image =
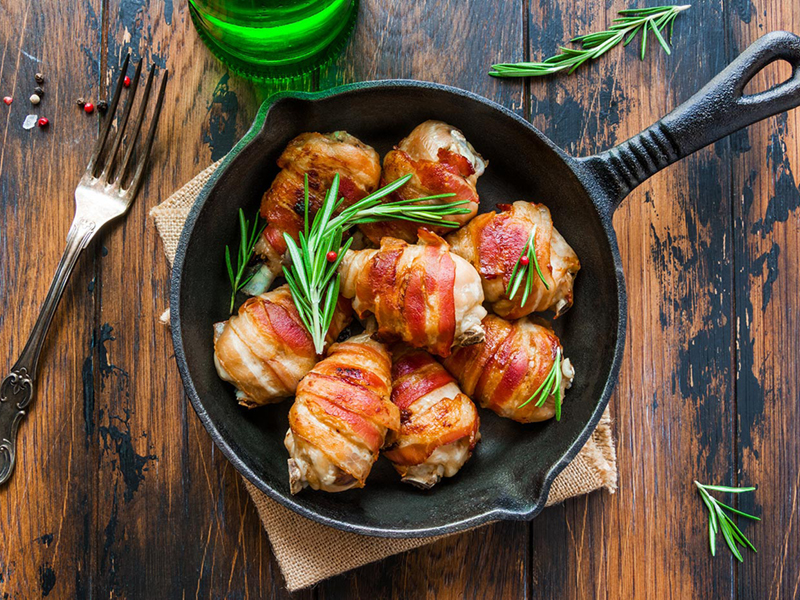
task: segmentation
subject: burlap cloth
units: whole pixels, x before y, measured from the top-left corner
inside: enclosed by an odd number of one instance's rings
[[[343,532],[311,521],[295,513],[269,498],[245,479],[244,483],[256,507],[289,590],[294,591],[314,584],[327,578],[398,553],[422,546],[443,537],[404,539],[384,539]],[[576,457],[555,479],[549,493],[547,505],[557,504],[568,498],[585,494],[603,488],[612,494],[616,489],[617,472],[615,448],[611,430],[611,419],[607,409],[596,430]],[[168,261],[172,263],[183,226],[190,210],[201,190],[220,162],[210,166],[165,201],[150,211],[163,242]]]

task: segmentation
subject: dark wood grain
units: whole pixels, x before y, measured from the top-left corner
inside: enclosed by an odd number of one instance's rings
[[[534,553],[535,576],[544,584],[533,588],[534,597],[549,598],[565,586],[572,586],[576,597],[656,598],[728,597],[732,595],[731,558],[724,550],[712,562],[707,548],[706,517],[691,481],[730,481],[733,472],[734,384],[730,141],[724,140],[659,174],[631,194],[618,210],[614,220],[627,279],[629,332],[619,384],[611,405],[618,423],[620,489],[614,497],[576,499],[550,510],[533,524],[533,543],[556,539],[558,552]],[[562,146],[581,156],[600,151],[639,132],[698,90],[732,59],[725,28],[704,26],[725,21],[721,2],[696,3],[675,25],[675,52],[669,57],[652,45],[644,62],[637,60],[638,46],[612,50],[608,59],[584,68],[582,75],[532,83],[533,122]],[[617,2],[604,6],[562,1],[557,6],[533,7],[531,29],[531,53],[553,52],[558,41],[599,28],[627,5]]]
[[[169,272],[147,211],[211,162],[223,156],[250,124],[259,104],[271,91],[235,78],[204,49],[192,27],[185,2],[132,0],[70,0],[40,4],[11,0],[0,4],[0,96],[15,96],[13,106],[0,105],[0,334],[11,365],[35,317],[61,250],[73,211],[72,192],[97,131],[98,117],[83,115],[73,104],[77,96],[100,99],[117,76],[116,64],[126,50],[171,70],[172,79],[148,183],[127,218],[104,232],[81,260],[57,315],[42,360],[36,404],[21,431],[20,461],[11,484],[0,490],[0,594],[4,597],[247,598],[290,597],[240,477],[215,448],[183,395],[167,330],[156,322],[167,303]],[[594,494],[547,509],[531,524],[503,523],[453,537],[326,581],[296,598],[792,598],[800,596],[800,440],[795,431],[800,418],[800,187],[800,112],[752,126],[658,175],[632,194],[615,216],[630,300],[628,341],[619,384],[612,402],[619,445],[620,490],[616,495]],[[625,3],[537,0],[361,1],[359,24],[347,49],[331,67],[291,86],[310,90],[359,80],[407,77],[447,83],[484,95],[525,116],[569,153],[588,156],[638,132],[690,96],[758,36],[775,28],[800,32],[800,6],[776,0],[697,3],[678,20],[672,57],[653,46],[642,63],[635,48],[617,49],[574,75],[527,82],[494,80],[485,75],[490,63],[542,57],[572,36],[605,27]],[[715,559],[708,552],[705,513],[690,481],[761,486],[739,504],[763,518],[744,529],[760,550],[739,566],[722,545]],[[47,74],[46,97],[35,112],[51,118],[49,131],[21,129],[37,69]],[[762,90],[789,75],[785,67],[756,78],[752,85]]]
[[[733,157],[733,194],[737,361],[737,383],[735,400],[738,419],[736,426],[737,453],[734,459],[737,481],[743,485],[759,485],[757,493],[740,497],[739,506],[762,517],[761,524],[746,524],[745,532],[759,551],[757,560],[749,559],[737,569],[737,593],[740,598],[800,598],[800,446],[796,429],[800,421],[800,324],[800,276],[800,111],[780,115],[751,127],[747,136],[742,136]],[[742,4],[734,22],[733,46],[738,50],[762,32],[779,28],[800,33],[800,5],[786,5],[781,12],[751,9]],[[760,91],[785,80],[792,72],[787,63],[779,63],[754,80],[748,91]]]
[[[2,378],[24,346],[63,250],[74,209],[73,190],[86,165],[86,155],[97,133],[96,120],[75,112],[74,99],[89,92],[98,75],[101,2],[85,2],[80,12],[61,12],[54,3],[37,7],[25,2],[0,4],[0,96],[13,96],[13,105],[0,104],[0,277],[0,343],[4,349]],[[87,586],[94,568],[90,539],[95,528],[84,520],[94,499],[93,468],[96,446],[87,444],[83,416],[83,386],[81,374],[90,345],[95,302],[89,288],[96,267],[91,251],[80,260],[54,321],[41,358],[36,399],[21,429],[17,470],[11,482],[0,491],[0,592],[5,597],[69,596],[78,586]],[[23,130],[22,121],[29,112],[50,118],[49,130]],[[45,94],[41,104],[34,108],[28,100],[36,85],[33,75],[40,71],[46,75]],[[74,42],[64,48],[52,41],[69,37]]]

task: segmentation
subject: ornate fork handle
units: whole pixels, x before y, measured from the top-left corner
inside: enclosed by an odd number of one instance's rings
[[[8,376],[0,383],[0,486],[9,479],[13,472],[16,458],[16,436],[19,425],[26,413],[26,409],[32,400],[37,364],[46,335],[68,280],[82,251],[88,244],[99,228],[98,223],[82,216],[76,215],[68,234],[66,247],[58,266],[39,315],[23,350]]]

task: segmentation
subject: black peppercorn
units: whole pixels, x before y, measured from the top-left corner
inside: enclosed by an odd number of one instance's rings
[[[85,100],[83,97],[79,97],[76,101],[76,103],[79,107],[83,107],[85,104]]]
[[[45,79],[42,73],[36,73],[34,77],[37,84],[44,84]]]
[[[38,86],[34,89],[34,93],[40,97],[40,98],[43,97],[45,92],[44,91],[42,87]]]
[[[96,106],[97,110],[101,112],[101,113],[105,113],[107,111],[108,107],[108,102],[104,100],[102,100],[98,102]]]

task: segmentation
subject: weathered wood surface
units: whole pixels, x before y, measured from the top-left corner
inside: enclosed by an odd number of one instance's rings
[[[16,97],[11,108],[0,105],[0,336],[10,366],[35,318],[72,217],[72,192],[98,128],[98,119],[76,111],[75,97],[102,98],[121,55],[127,48],[172,70],[172,83],[149,181],[127,218],[104,233],[80,261],[55,320],[42,361],[36,404],[22,428],[21,458],[13,481],[0,492],[0,593],[12,598],[165,597],[287,597],[281,577],[240,478],[213,445],[183,396],[168,334],[156,321],[167,303],[168,271],[147,211],[206,165],[223,155],[247,127],[266,91],[231,76],[198,42],[184,2],[71,0],[54,3],[0,1],[0,94]],[[548,509],[531,524],[505,523],[455,537],[327,581],[296,597],[577,598],[792,598],[800,596],[800,383],[800,187],[800,111],[767,120],[672,167],[635,191],[614,217],[629,291],[629,333],[620,382],[612,402],[619,445],[620,489],[616,495],[595,494]],[[634,48],[619,50],[572,76],[527,82],[493,80],[484,75],[490,62],[543,56],[573,35],[602,28],[626,2],[543,1],[364,1],[353,41],[337,62],[304,85],[310,89],[366,79],[409,77],[449,83],[482,94],[522,114],[568,151],[586,156],[638,132],[693,93],[758,36],[774,28],[800,32],[800,4],[774,1],[699,2],[676,23],[676,51],[668,57],[654,47],[641,63]],[[764,520],[744,527],[759,550],[740,565],[722,548],[714,559],[707,550],[706,517],[690,482],[760,485],[740,503]],[[47,74],[46,97],[36,112],[51,119],[50,131],[22,131],[35,71]],[[760,89],[787,77],[787,69],[777,69],[753,82]]]

